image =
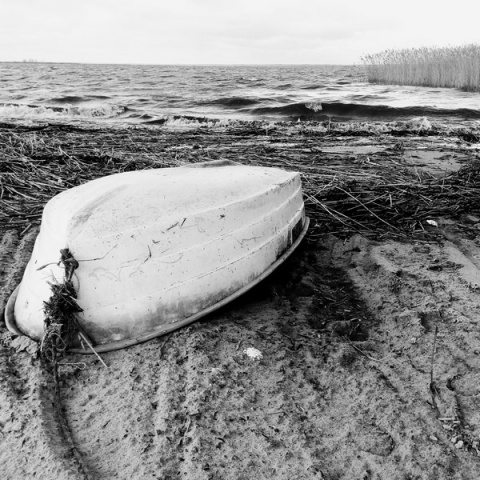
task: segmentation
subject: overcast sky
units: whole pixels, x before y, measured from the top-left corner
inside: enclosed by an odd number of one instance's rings
[[[0,61],[20,61],[24,59],[35,59],[39,61],[103,63],[188,64],[276,63],[345,64],[361,63],[362,55],[392,48],[457,45],[468,43],[480,43],[479,0],[457,0],[448,3],[434,0],[160,0],[0,0]]]

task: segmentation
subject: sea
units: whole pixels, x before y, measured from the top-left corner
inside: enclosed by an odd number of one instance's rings
[[[0,63],[0,122],[27,124],[59,123],[113,125],[129,124],[146,125],[177,125],[214,120],[227,123],[233,121],[299,122],[306,121],[336,121],[341,122],[370,121],[399,121],[416,117],[423,117],[444,122],[480,121],[480,93],[470,93],[455,89],[369,84],[364,65],[345,66],[333,65],[113,65],[21,62],[17,63]]]

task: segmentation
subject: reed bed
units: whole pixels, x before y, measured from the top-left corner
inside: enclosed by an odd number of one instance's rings
[[[240,124],[235,127],[221,129],[201,128],[193,131],[173,132],[160,129],[90,130],[51,126],[41,130],[0,128],[0,230],[15,228],[23,233],[40,223],[43,206],[51,197],[64,190],[105,175],[132,170],[169,167],[189,163],[219,159],[233,160],[244,164],[274,166],[301,172],[307,211],[312,220],[310,235],[314,237],[329,232],[345,237],[357,231],[371,237],[425,235],[431,230],[426,221],[433,218],[458,216],[463,213],[479,214],[480,162],[472,161],[458,171],[440,178],[406,167],[401,160],[403,147],[393,135],[399,132],[392,130],[387,138],[383,134],[380,140],[391,147],[375,160],[365,155],[337,155],[322,153],[319,148],[324,142],[348,144],[353,136],[352,128],[332,127],[328,132],[303,126],[294,131],[291,126],[276,126],[267,133],[253,124]],[[409,136],[418,138],[418,132],[405,132],[405,142]],[[368,128],[363,134],[372,135]]]
[[[429,47],[395,50],[388,50],[366,56],[362,59],[367,68],[368,82],[386,84],[435,87],[456,88],[466,91],[480,92],[480,45],[471,44],[466,46],[437,48]]]

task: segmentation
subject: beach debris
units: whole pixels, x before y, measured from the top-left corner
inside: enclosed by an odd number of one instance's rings
[[[6,160],[2,165],[2,184],[0,188],[0,229],[15,228],[23,234],[31,224],[34,228],[41,222],[42,208],[49,199],[60,192],[99,177],[125,171],[166,167],[197,162],[206,155],[210,159],[226,158],[246,164],[294,169],[301,172],[307,212],[312,221],[311,237],[330,233],[344,237],[359,232],[368,237],[405,237],[413,232],[425,237],[437,237],[437,229],[422,229],[427,219],[464,215],[480,216],[478,209],[478,189],[480,185],[480,162],[474,158],[457,170],[439,178],[419,169],[416,173],[409,168],[400,168],[395,156],[408,149],[408,137],[418,133],[418,127],[425,128],[429,125],[421,120],[382,123],[352,122],[348,123],[330,122],[275,123],[274,131],[271,122],[232,122],[226,129],[200,124],[206,130],[195,133],[163,131],[159,137],[144,129],[127,130],[131,143],[122,143],[125,131],[98,128],[91,132],[72,127],[55,127],[33,132],[26,127],[20,134],[10,128],[0,129],[0,153]],[[340,154],[326,153],[324,161],[318,157],[318,141],[333,135],[340,142],[344,136],[346,146],[352,143],[351,137],[380,135],[384,133],[395,133],[393,155],[368,163],[331,162],[329,157]],[[466,126],[436,124],[429,130],[422,130],[423,134],[457,138],[459,132],[466,132]],[[479,126],[470,126],[467,130],[479,136]],[[202,149],[185,148],[189,143],[202,145]],[[267,125],[269,138],[262,141]],[[287,135],[289,142],[278,142]],[[348,155],[348,148],[341,156]],[[300,143],[307,148],[298,148]],[[262,148],[261,156],[257,151]]]
[[[400,141],[400,142],[395,143],[392,148],[392,150],[396,152],[403,153],[405,150],[405,146],[404,142]]]
[[[257,349],[253,347],[249,347],[245,349],[244,348],[243,353],[253,360],[260,360],[263,358],[263,354]]]
[[[44,303],[44,335],[40,344],[40,354],[47,362],[55,367],[58,362],[65,354],[68,347],[78,335],[79,329],[78,323],[76,319],[76,314],[82,311],[76,301],[77,295],[69,274],[66,269],[63,283],[50,283],[52,294],[49,300]],[[69,267],[69,271],[73,272],[73,268]]]
[[[442,417],[438,419],[441,423],[443,429],[449,432],[449,440],[455,448],[465,450],[478,456],[480,456],[480,441],[477,436],[472,435],[471,431],[465,428],[461,419],[458,415],[451,417]]]
[[[104,366],[108,368],[96,351],[88,337],[77,322],[77,314],[83,311],[76,301],[77,293],[72,280],[75,271],[80,265],[68,248],[59,250],[61,255],[58,265],[64,265],[64,282],[50,283],[52,294],[48,301],[44,302],[44,334],[40,343],[39,350],[40,355],[53,371],[55,379],[58,375],[58,366],[60,361],[65,355],[68,349],[78,337],[82,344],[86,343]]]

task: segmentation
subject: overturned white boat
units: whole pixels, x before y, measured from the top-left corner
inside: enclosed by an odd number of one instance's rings
[[[10,299],[6,312],[7,324],[11,330],[25,334],[34,339],[41,339],[44,331],[44,303],[52,296],[51,283],[62,281],[65,273],[64,266],[57,263],[62,249],[67,248],[79,263],[72,280],[77,292],[77,303],[84,311],[78,315],[78,322],[100,352],[116,349],[144,341],[179,328],[218,308],[242,294],[268,275],[294,250],[305,234],[308,224],[303,205],[300,174],[273,168],[244,166],[230,162],[209,162],[180,167],[122,173],[95,180],[57,195],[45,207],[40,231],[21,283]]]

